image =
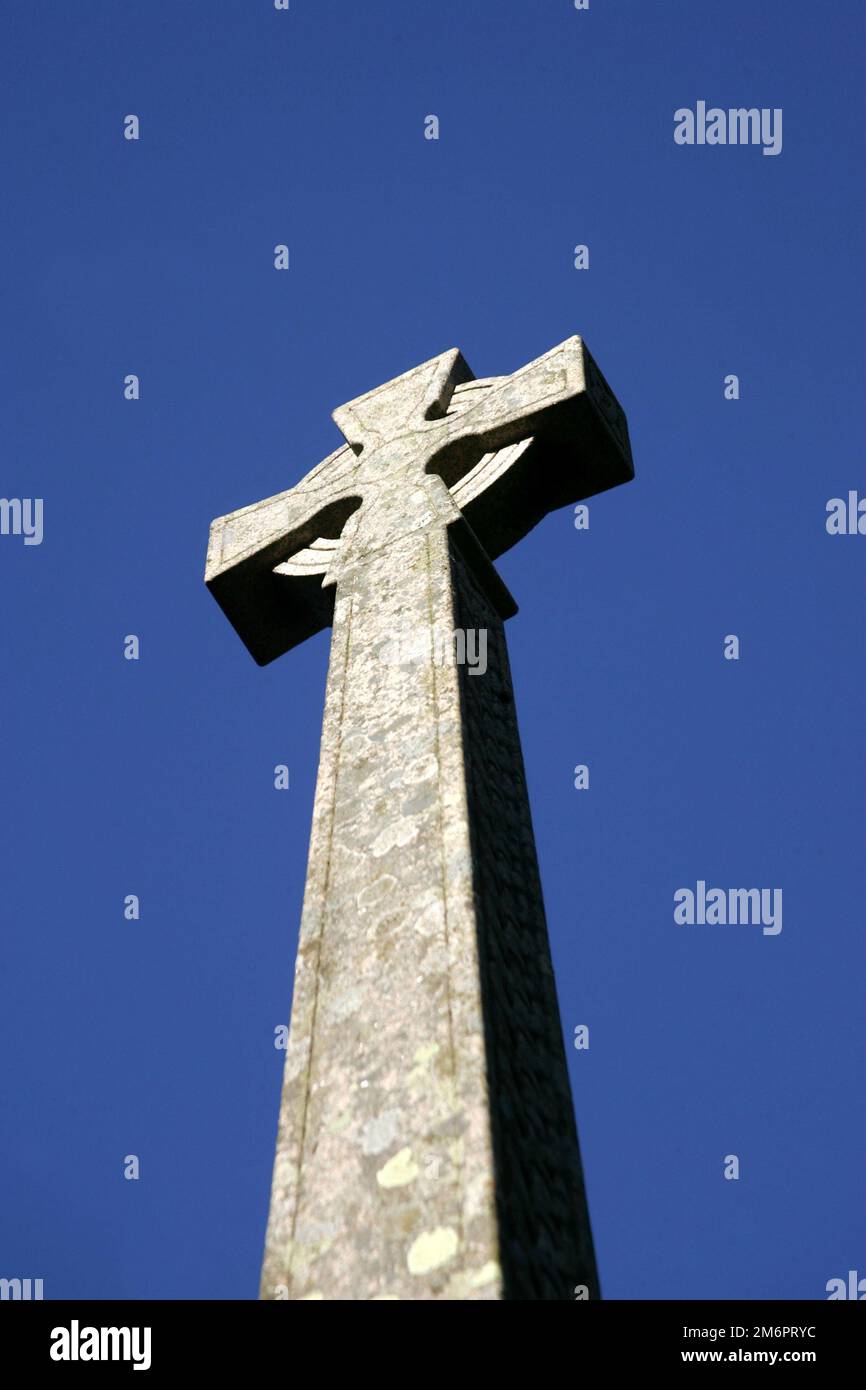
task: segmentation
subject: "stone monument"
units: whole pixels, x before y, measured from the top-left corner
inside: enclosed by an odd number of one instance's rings
[[[550,511],[630,480],[633,471],[625,416],[581,339],[575,336],[511,375],[476,379],[457,349],[443,353],[333,412],[346,442],[291,489],[213,522],[205,582],[257,662],[265,664],[329,624],[333,637],[261,1290],[262,1298],[349,1300],[493,1300],[598,1298],[598,1286],[503,627],[517,608],[492,563]]]

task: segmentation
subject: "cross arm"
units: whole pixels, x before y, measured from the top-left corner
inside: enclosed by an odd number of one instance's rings
[[[458,387],[451,401],[456,417],[448,440],[427,466],[449,483],[456,503],[493,560],[528,533],[547,513],[631,480],[634,474],[626,417],[582,339],[576,335],[511,375]]]
[[[321,537],[339,537],[347,519],[361,503],[361,496],[352,490],[357,458],[348,446],[344,446],[324,460],[294,488],[216,519],[211,525],[205,576],[205,583],[257,662],[262,665],[331,624],[334,591],[322,588],[322,573],[312,572],[294,579],[295,602],[286,604],[285,585],[273,571],[278,564]]]

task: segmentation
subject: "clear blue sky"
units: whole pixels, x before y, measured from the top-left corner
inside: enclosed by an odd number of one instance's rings
[[[604,1292],[611,1298],[823,1298],[826,1280],[866,1266],[864,1201],[864,573],[866,537],[828,537],[825,502],[866,484],[864,464],[862,4],[803,0],[597,0],[582,14],[568,0],[294,1],[286,14],[264,0],[51,3],[3,6],[3,495],[45,499],[42,546],[2,535],[3,908],[0,1276],[44,1277],[46,1297],[255,1298],[283,1062],[272,1033],[288,1016],[327,660],[326,633],[264,670],[255,667],[201,582],[209,519],[289,486],[340,442],[330,409],[437,352],[459,345],[478,376],[508,372],[575,332],[583,333],[630,417],[637,481],[592,502],[588,533],[557,513],[499,563],[521,609],[508,630],[566,1040],[585,1022],[591,1049],[568,1051]],[[783,152],[675,145],[673,111],[697,103],[784,109]],[[702,879],[714,886],[783,888],[784,930],[676,926],[672,894]],[[291,270],[273,270],[274,244],[290,245]],[[123,400],[125,374],[140,374],[141,400]],[[291,767],[291,791],[273,790],[277,762]],[[590,765],[590,790],[573,790],[574,764]],[[140,141],[121,138],[126,114],[141,117]],[[124,1155],[140,1156],[141,1180],[123,1180]],[[140,636],[141,660],[123,660],[123,637]],[[590,271],[573,269],[575,244],[590,245]],[[141,895],[141,921],[123,919],[128,893]],[[440,116],[441,140],[423,139],[425,115]],[[741,400],[724,400],[727,373],[741,377]],[[722,659],[728,633],[741,640],[740,662]],[[739,1155],[741,1179],[723,1180],[726,1154]]]

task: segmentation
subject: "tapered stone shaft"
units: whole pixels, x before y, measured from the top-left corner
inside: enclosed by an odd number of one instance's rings
[[[443,526],[380,549],[340,580],[336,603],[321,752],[261,1296],[338,1299],[445,1299],[570,1298],[577,1283],[596,1291],[593,1257],[502,623]],[[476,663],[453,664],[465,651]]]

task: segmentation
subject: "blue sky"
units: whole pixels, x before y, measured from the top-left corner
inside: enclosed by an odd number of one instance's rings
[[[478,376],[508,373],[575,332],[583,334],[629,415],[637,480],[591,502],[588,532],[558,512],[498,564],[521,609],[508,632],[566,1041],[587,1023],[591,1048],[568,1052],[603,1287],[608,1298],[823,1298],[826,1280],[866,1266],[863,1097],[865,537],[826,534],[826,500],[866,486],[863,458],[863,129],[856,103],[865,20],[856,2],[596,0],[582,13],[568,0],[441,0],[436,4],[231,0],[205,5],[52,3],[4,8],[3,496],[45,499],[43,544],[0,535],[4,819],[0,1276],[44,1277],[46,1297],[255,1298],[283,1059],[271,1039],[288,1017],[327,661],[327,633],[258,670],[202,585],[209,519],[289,486],[339,443],[332,408],[442,350],[459,345]],[[783,109],[784,149],[676,146],[674,111],[698,103]],[[713,886],[782,888],[784,930],[675,924],[673,893],[702,879]],[[126,894],[141,895],[141,921],[123,920]],[[123,400],[125,374],[140,375],[141,400]],[[274,271],[274,244],[290,246],[291,270]],[[141,1180],[123,1180],[124,1155],[140,1156]],[[590,790],[573,789],[575,763],[590,766]],[[141,660],[123,660],[123,638],[139,635]],[[122,139],[126,114],[140,116],[141,139]],[[590,270],[573,269],[575,244],[590,246]],[[725,635],[740,636],[740,661],[723,659]],[[272,787],[278,762],[290,765],[290,791]],[[723,1179],[725,1155],[740,1157],[740,1180]],[[439,115],[440,140],[423,139],[426,115]],[[724,399],[727,374],[740,376],[740,400]]]

